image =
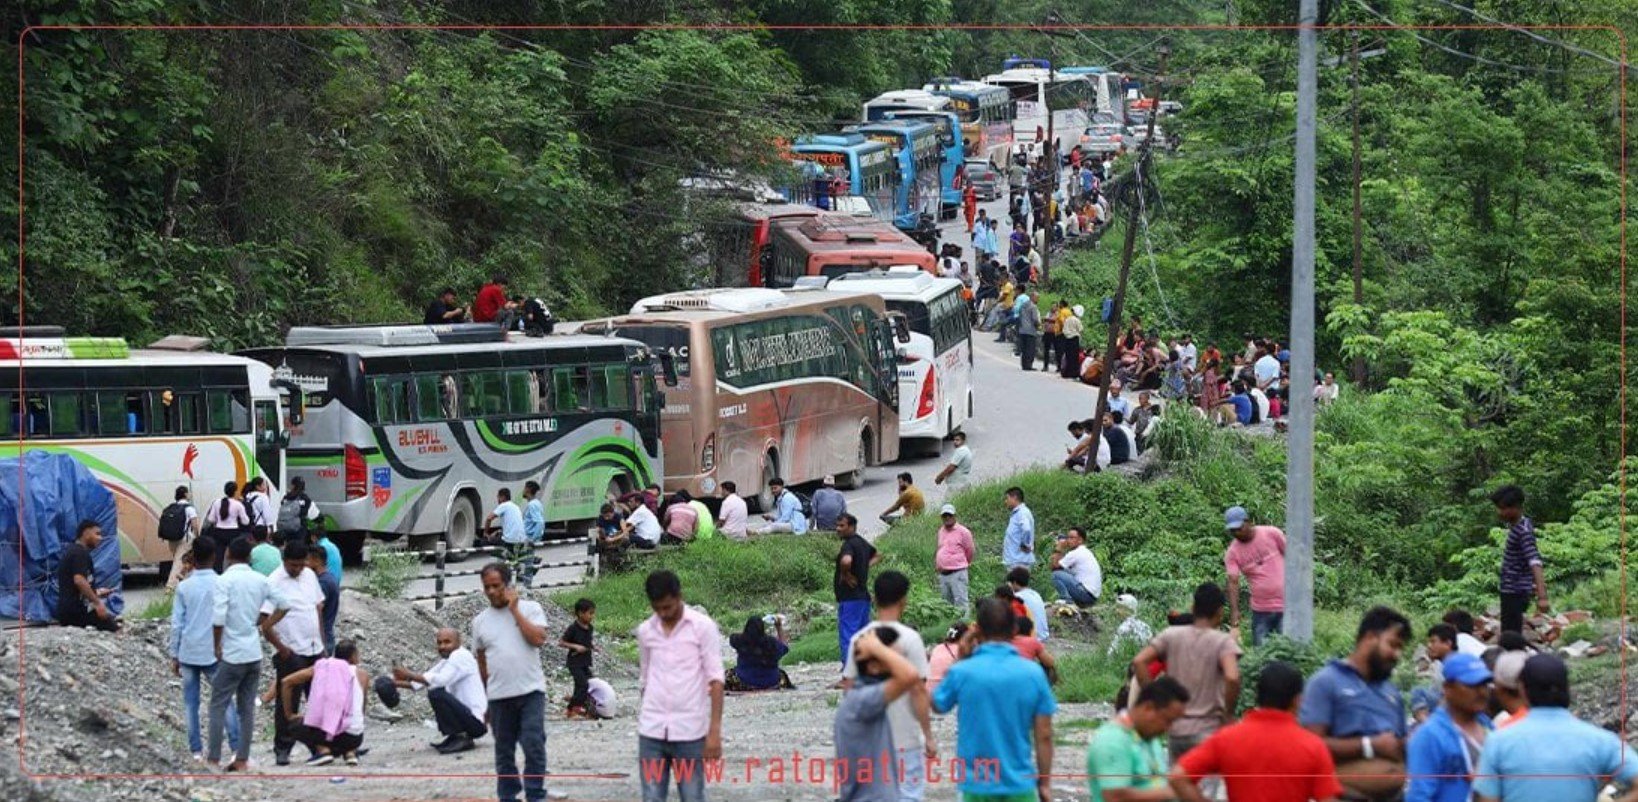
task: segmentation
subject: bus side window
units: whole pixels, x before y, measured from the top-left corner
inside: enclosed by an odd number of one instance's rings
[[[250,405],[247,391],[239,390],[230,391],[232,429],[233,433],[247,433],[251,431]]]
[[[459,392],[455,377],[451,374],[442,374],[439,380],[439,395],[441,411],[444,419],[455,419],[459,417]]]
[[[124,394],[113,391],[105,391],[95,394],[98,423],[96,433],[105,436],[119,436],[127,433],[128,425]]]
[[[589,369],[583,366],[572,369],[573,397],[578,411],[589,411],[594,408],[591,390],[591,378]]]
[[[183,434],[196,434],[201,432],[200,419],[200,393],[183,393],[177,395],[175,401],[179,426],[178,431]]]
[[[91,433],[91,428],[87,424],[84,400],[78,392],[57,392],[49,394],[50,422],[50,433],[54,436],[79,436]]]
[[[552,399],[552,388],[549,371],[537,370],[529,373],[535,406],[533,412],[537,414],[549,414],[555,409]]]
[[[605,404],[598,408],[604,409],[623,410],[631,408],[630,387],[630,381],[628,371],[624,365],[603,367],[600,371],[606,385]]]
[[[421,374],[413,378],[415,397],[414,420],[418,422],[429,422],[443,419],[443,410],[441,400],[441,384],[439,376],[432,374]]]
[[[14,393],[0,396],[0,437],[16,437],[23,424],[20,408],[21,404],[21,396]]]
[[[145,393],[138,391],[132,391],[124,394],[125,415],[128,432],[132,434],[146,434],[150,432],[152,424],[146,402]]]
[[[514,415],[526,415],[535,413],[537,403],[535,386],[530,372],[519,370],[511,370],[504,374],[507,403],[507,410]]]
[[[374,397],[375,422],[381,424],[391,424],[408,422],[407,383],[403,377],[384,377],[374,379],[371,387]]]

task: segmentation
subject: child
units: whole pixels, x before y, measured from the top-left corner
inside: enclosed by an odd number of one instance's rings
[[[607,503],[602,506],[597,522],[597,551],[604,566],[610,570],[618,570],[623,566],[625,550],[629,545],[629,538],[623,531],[624,520],[615,504]]]
[[[573,694],[568,701],[567,718],[596,718],[595,714],[587,711],[589,682],[592,677],[592,656],[594,632],[593,622],[596,610],[595,603],[588,598],[581,598],[574,605],[575,620],[569,624],[557,644],[567,650],[566,665],[574,680]]]
[[[1441,703],[1444,682],[1443,659],[1457,652],[1457,630],[1448,623],[1440,623],[1429,628],[1426,643],[1426,653],[1431,663],[1431,677],[1428,685],[1414,688],[1411,697],[1411,709],[1414,720],[1419,723],[1426,719]]]

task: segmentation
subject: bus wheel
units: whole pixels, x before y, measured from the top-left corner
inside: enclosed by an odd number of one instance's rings
[[[470,497],[466,495],[456,496],[450,510],[444,540],[451,552],[471,548],[476,541],[478,521],[476,508]],[[466,553],[453,553],[447,559],[456,560],[464,558]]]
[[[757,506],[757,512],[767,513],[773,509],[773,497],[768,488],[768,481],[779,476],[778,470],[777,455],[772,450],[764,453],[759,484],[752,498]]]
[[[837,486],[842,489],[852,490],[862,485],[869,455],[869,436],[867,432],[860,434],[857,453],[856,469],[837,475]]]

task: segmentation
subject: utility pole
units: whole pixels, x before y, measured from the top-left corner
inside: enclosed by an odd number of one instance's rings
[[[1169,41],[1163,39],[1156,51],[1159,56],[1159,67],[1154,79],[1152,97],[1155,104],[1148,117],[1146,138],[1139,146],[1136,157],[1132,182],[1126,192],[1127,216],[1120,269],[1107,332],[1106,347],[1102,355],[1104,361],[1090,435],[1094,446],[1089,455],[1089,465],[1095,466],[1098,442],[1102,435],[1102,422],[1107,403],[1115,361],[1114,356],[1123,319],[1124,303],[1139,221],[1140,202],[1136,193],[1144,192],[1150,177],[1150,157],[1161,94],[1161,86],[1170,53]]]
[[[1314,332],[1315,201],[1317,74],[1317,0],[1301,0],[1299,20],[1299,52],[1296,123],[1290,374],[1294,390],[1290,396],[1286,514],[1285,613],[1282,633],[1296,642],[1311,643],[1313,635],[1314,483],[1314,401],[1312,392],[1315,357]]]
[[[1359,117],[1359,30],[1352,31],[1352,141],[1353,249],[1352,254],[1353,266],[1353,301],[1356,306],[1363,306],[1362,266],[1361,151]],[[1356,388],[1363,388],[1366,378],[1366,367],[1363,355],[1356,355],[1352,365],[1353,381]]]
[[[1051,96],[1056,75],[1056,47],[1049,35],[1048,82],[1042,94],[1047,117],[1046,141],[1043,147],[1043,159],[1048,162],[1051,178],[1051,188],[1055,190],[1060,172],[1054,137],[1054,115],[1051,105]],[[1050,277],[1052,234],[1053,222],[1048,214],[1042,214],[1046,221],[1046,234],[1044,238],[1045,246],[1041,252],[1042,266],[1041,283],[1046,283]],[[1047,196],[1043,201],[1043,210],[1050,210],[1053,192],[1049,191]],[[1052,24],[1056,18],[1055,14],[1048,17],[1048,23]]]

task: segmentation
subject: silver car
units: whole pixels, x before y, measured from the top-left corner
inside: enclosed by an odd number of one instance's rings
[[[1131,144],[1128,140],[1128,133],[1123,125],[1111,123],[1095,123],[1087,128],[1081,139],[1081,147],[1083,151],[1098,155],[1117,152]]]
[[[972,184],[979,199],[986,202],[995,200],[1001,197],[1005,180],[999,172],[987,161],[979,159],[969,159],[964,162],[964,172],[966,180]]]

